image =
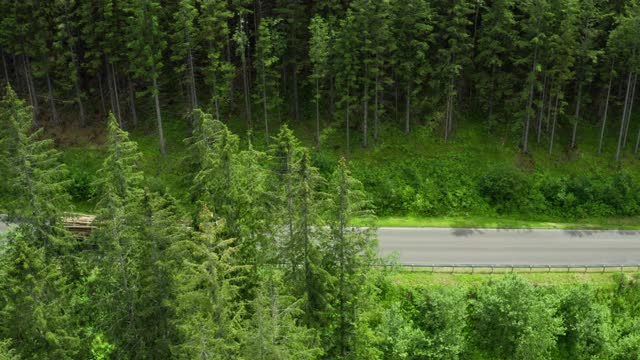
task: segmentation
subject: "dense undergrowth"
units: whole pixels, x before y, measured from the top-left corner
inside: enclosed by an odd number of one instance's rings
[[[448,284],[426,280],[432,274],[400,273],[392,277],[394,285],[386,289],[383,296],[387,305],[381,315],[381,328],[385,329],[387,335],[381,347],[388,358],[442,358],[497,359],[519,358],[572,359],[639,359],[640,353],[638,331],[640,327],[640,289],[637,274],[632,276],[622,274],[602,275],[607,279],[594,283],[576,282],[575,278],[568,283],[554,281],[550,283],[534,278],[528,279],[521,275],[446,275]],[[415,275],[424,281],[405,281]]]
[[[393,126],[382,127],[380,141],[366,148],[355,145],[352,151],[351,164],[354,175],[362,181],[379,217],[452,218],[475,219],[480,227],[487,218],[510,219],[544,222],[572,222],[583,223],[585,219],[593,219],[597,222],[611,223],[608,227],[626,226],[628,222],[610,220],[640,215],[640,173],[636,159],[629,157],[614,165],[611,160],[615,133],[606,140],[610,147],[601,155],[596,154],[597,130],[583,134],[583,146],[576,150],[558,149],[550,156],[544,143],[533,147],[528,155],[521,155],[514,134],[496,133],[470,122],[460,124],[455,137],[447,143],[426,127],[418,128],[407,137]],[[189,131],[184,119],[177,118],[167,122],[167,139],[169,153],[163,156],[158,153],[157,140],[152,125],[132,131],[132,136],[138,143],[143,154],[142,169],[151,176],[149,185],[155,190],[167,190],[179,199],[185,200],[187,186],[183,177],[185,149],[183,141]],[[63,136],[71,131],[53,133],[63,139],[60,144],[73,181],[71,192],[75,206],[74,211],[91,212],[93,205],[95,173],[103,156],[100,141],[90,143],[86,140]],[[339,126],[325,131],[322,150],[311,153],[313,162],[324,175],[332,173],[338,158],[344,154],[344,137]],[[313,140],[312,129],[293,123],[299,137],[311,148]],[[258,130],[251,134],[252,146],[265,148],[264,134]],[[249,135],[242,137],[243,146],[247,146]],[[246,135],[246,130],[240,127],[235,132]],[[508,226],[520,226],[507,220]]]

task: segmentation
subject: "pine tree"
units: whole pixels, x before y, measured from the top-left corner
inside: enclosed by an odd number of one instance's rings
[[[528,64],[530,70],[522,94],[525,105],[523,125],[522,148],[522,153],[528,153],[528,147],[531,119],[534,115],[534,108],[535,91],[539,86],[539,74],[542,68],[540,64],[541,53],[545,44],[546,36],[546,16],[548,13],[548,2],[545,0],[528,0],[523,6],[526,16],[520,23],[525,37],[517,40],[516,44],[525,49],[526,55],[516,63]]]
[[[196,71],[196,61],[195,56],[198,45],[198,39],[196,31],[196,20],[198,15],[196,7],[196,0],[180,0],[178,3],[178,8],[175,14],[173,23],[175,27],[173,37],[172,56],[172,60],[179,64],[174,68],[177,72],[183,74],[189,93],[190,110],[192,111],[198,107],[198,99],[196,79],[195,75]]]
[[[297,319],[302,313],[300,300],[296,301],[289,296],[283,294],[284,288],[280,274],[276,271],[267,270],[261,278],[261,284],[254,299],[249,306],[254,310],[250,318],[245,321],[242,335],[242,354],[248,359],[272,360],[281,359],[315,359],[321,354],[321,350],[317,347],[317,342],[311,330],[297,324]]]
[[[77,28],[77,23],[71,18],[75,15],[74,12],[79,8],[74,0],[59,0],[58,9],[58,14],[55,25],[58,31],[55,36],[55,47],[61,55],[59,60],[62,62],[59,65],[67,67],[75,94],[74,102],[78,105],[80,120],[80,125],[84,127],[87,125],[86,113],[83,99],[84,93],[81,88],[80,69],[80,63],[78,59],[77,47],[80,40],[78,36],[80,32]]]
[[[597,44],[600,36],[600,31],[598,26],[603,16],[597,0],[576,1],[576,24],[578,36],[576,50],[576,87],[577,89],[575,115],[574,113],[572,136],[570,145],[573,150],[576,146],[577,132],[583,98],[583,88],[589,85],[593,80],[596,65],[602,53]]]
[[[451,2],[443,2],[439,4],[438,15],[436,22],[436,27],[438,31],[440,47],[437,52],[439,65],[436,71],[440,76],[439,80],[442,91],[444,92],[446,101],[443,127],[444,129],[444,138],[447,142],[453,129],[453,116],[455,108],[455,100],[458,95],[457,87],[457,83],[461,75],[463,67],[470,61],[470,52],[472,48],[471,37],[469,33],[469,27],[472,23],[467,16],[473,12],[471,1],[466,0],[459,0]]]
[[[179,340],[172,349],[173,356],[178,358],[227,359],[237,357],[239,350],[239,322],[243,312],[243,305],[238,302],[235,281],[241,269],[231,264],[236,250],[231,239],[225,240],[219,236],[225,222],[213,222],[212,215],[205,206],[201,212],[198,230],[190,239],[176,242],[172,245],[171,250],[178,262],[178,269],[173,280],[178,293],[174,305],[177,319],[175,325],[179,333]]]
[[[74,357],[79,349],[79,339],[70,319],[68,296],[70,289],[64,266],[68,262],[65,258],[72,245],[68,235],[62,227],[61,209],[65,208],[69,197],[65,194],[66,180],[66,171],[59,161],[59,154],[55,151],[51,140],[41,140],[42,129],[30,134],[32,115],[24,101],[19,99],[11,87],[7,84],[6,93],[0,105],[0,170],[7,179],[11,179],[8,185],[13,200],[5,205],[10,220],[17,221],[20,225],[8,238],[0,257],[0,339],[12,339],[20,355],[29,358],[53,359]]]
[[[498,0],[491,3],[482,16],[482,25],[479,30],[478,51],[475,59],[476,65],[480,70],[476,77],[476,85],[481,106],[488,114],[489,127],[496,119],[495,112],[500,106],[505,105],[507,100],[516,92],[513,86],[514,74],[507,68],[512,60],[511,46],[517,39],[516,17],[513,12],[516,4],[513,0]]]
[[[140,230],[142,223],[142,210],[141,206],[144,193],[142,187],[143,173],[136,167],[140,157],[136,144],[128,139],[128,134],[120,129],[114,115],[110,113],[109,118],[107,141],[107,154],[102,166],[98,173],[98,182],[99,196],[96,221],[97,227],[92,233],[92,240],[98,247],[102,255],[96,261],[99,278],[96,291],[99,297],[105,300],[97,305],[98,325],[116,346],[115,354],[120,357],[133,357],[140,356],[148,350],[138,342],[140,334],[145,328],[139,305],[141,287],[136,253],[140,251],[143,244],[142,234]]]
[[[12,200],[4,204],[10,221],[15,221],[27,225],[30,232],[23,235],[40,243],[37,245],[44,247],[49,255],[54,252],[68,246],[66,236],[61,227],[62,209],[67,208],[69,199],[66,189],[68,182],[66,168],[60,161],[60,154],[53,147],[53,140],[42,138],[43,129],[30,133],[32,121],[30,110],[23,100],[19,99],[11,87],[7,85],[6,92],[0,104],[0,169],[7,179],[12,179],[6,185],[5,191],[11,194]]]
[[[311,77],[315,84],[315,94],[314,98],[316,117],[316,132],[315,137],[316,145],[316,149],[320,150],[320,116],[321,86],[328,74],[328,63],[332,36],[327,23],[322,17],[316,15],[311,21],[309,28],[311,35],[309,42],[309,56],[310,60],[313,65],[313,73]]]
[[[281,129],[271,146],[270,151],[273,161],[273,168],[276,192],[275,196],[277,201],[278,215],[282,220],[281,225],[284,229],[280,247],[279,262],[285,264],[284,279],[287,284],[291,286],[292,294],[297,298],[302,298],[304,302],[304,325],[322,326],[319,321],[320,313],[325,305],[324,293],[323,289],[326,283],[326,273],[321,266],[321,254],[318,247],[318,240],[323,232],[319,209],[319,204],[322,200],[317,189],[322,180],[319,175],[317,169],[311,166],[308,152],[299,147],[299,142],[285,124]]]
[[[205,77],[210,88],[215,118],[222,121],[221,112],[223,108],[223,103],[230,100],[228,94],[231,90],[231,83],[235,74],[235,69],[233,64],[225,60],[223,54],[224,48],[230,33],[227,22],[232,15],[228,8],[227,1],[215,0],[202,0],[199,27],[200,32],[199,35],[207,49],[208,66],[205,67]],[[229,112],[231,103],[224,108]]]
[[[282,36],[278,29],[279,20],[268,18],[263,18],[259,25],[255,64],[257,79],[256,90],[257,92],[256,97],[262,105],[265,129],[265,138],[267,146],[269,145],[269,114],[273,117],[276,113],[280,113],[283,101],[280,95],[279,86],[280,75],[277,67],[281,60],[283,49],[281,45],[282,41]]]
[[[433,14],[428,2],[418,0],[409,2],[397,1],[392,1],[392,35],[397,44],[393,55],[394,69],[397,79],[396,89],[400,87],[404,90],[405,100],[405,123],[404,130],[405,134],[409,134],[411,130],[413,107],[420,107],[420,101],[423,97],[422,94],[427,90],[425,86],[426,78],[431,76],[432,65],[430,61],[429,50],[434,40],[433,28]],[[396,107],[398,107],[397,100],[398,95],[396,90]]]
[[[32,224],[20,225],[18,230],[9,235],[8,240],[4,245],[5,249],[0,258],[0,317],[0,338],[11,339],[19,355],[25,358],[50,359],[73,358],[77,356],[80,349],[80,340],[71,320],[71,304],[67,296],[70,292],[69,283],[60,262],[50,257],[40,240],[31,236],[37,231]]]
[[[160,96],[160,90],[158,82],[161,74],[162,66],[162,53],[166,46],[165,36],[160,26],[159,19],[161,15],[161,10],[160,3],[156,0],[132,0],[128,7],[129,17],[129,21],[127,25],[127,34],[129,38],[127,45],[129,50],[128,55],[130,64],[133,74],[137,77],[151,82],[151,87],[149,91],[154,100],[159,139],[160,150],[161,154],[165,154],[166,150],[159,96]]]
[[[241,18],[237,28],[233,35],[233,39],[236,45],[236,53],[240,56],[242,67],[242,73],[245,107],[245,117],[248,129],[252,129],[252,121],[250,100],[249,77],[248,69],[250,60],[248,55],[249,39],[245,29],[246,25],[244,19]]]
[[[356,341],[356,325],[361,297],[365,294],[366,278],[376,256],[375,231],[371,227],[363,229],[350,227],[351,219],[370,215],[365,195],[361,184],[351,176],[347,166],[346,160],[342,158],[333,174],[330,184],[331,194],[331,200],[327,207],[330,230],[330,236],[323,246],[324,267],[331,276],[331,310],[329,316],[331,320],[330,332],[332,339],[332,353],[338,357],[346,357],[352,350]]]
[[[357,100],[356,91],[358,87],[358,76],[361,72],[361,63],[359,59],[358,49],[360,44],[357,35],[358,30],[355,26],[355,18],[352,10],[348,9],[346,17],[340,21],[339,28],[336,37],[335,53],[337,54],[337,58],[335,62],[336,82],[336,87],[339,93],[339,104],[344,110],[344,118],[346,133],[346,148],[345,155],[348,161],[350,155],[350,150],[351,106]]]

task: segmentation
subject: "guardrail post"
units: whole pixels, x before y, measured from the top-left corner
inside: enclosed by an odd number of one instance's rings
[[[471,265],[472,273],[473,275],[474,271],[474,267],[475,266]]]
[[[571,266],[569,265],[567,265],[567,272],[570,272]]]
[[[606,272],[605,271],[606,265],[603,265],[602,268],[602,273]]]
[[[551,271],[551,267],[552,266],[548,265],[548,273],[552,272]]]
[[[491,274],[495,273],[494,272],[494,267],[492,264],[491,269]]]
[[[586,266],[585,265],[585,269],[584,273],[588,273],[587,272],[588,267]]]

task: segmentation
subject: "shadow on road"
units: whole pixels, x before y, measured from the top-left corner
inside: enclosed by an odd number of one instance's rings
[[[640,236],[640,231],[634,230],[564,230],[564,233],[572,237],[586,237],[608,233],[626,236]]]

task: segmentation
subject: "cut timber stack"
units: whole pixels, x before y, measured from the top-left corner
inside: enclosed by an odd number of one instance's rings
[[[92,215],[76,215],[78,216],[68,217],[63,220],[64,227],[70,232],[76,235],[84,237],[88,237],[90,235],[93,228],[92,224],[96,217]]]

